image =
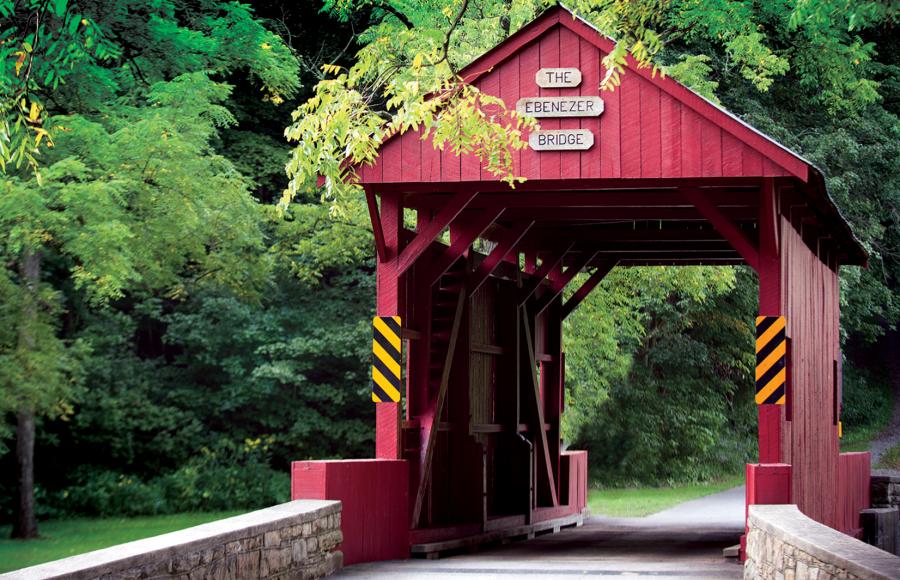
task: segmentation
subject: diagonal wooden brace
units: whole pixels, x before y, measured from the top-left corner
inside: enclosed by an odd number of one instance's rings
[[[683,197],[693,205],[703,217],[709,221],[714,227],[734,248],[741,255],[745,262],[755,270],[759,271],[759,255],[757,249],[741,230],[697,189],[685,188],[681,190]]]
[[[479,211],[471,217],[467,211],[460,214],[451,225],[452,239],[450,246],[445,249],[443,253],[430,268],[427,282],[432,285],[469,249],[472,244],[503,212],[505,208],[486,208]]]
[[[455,194],[452,198],[430,222],[424,225],[415,237],[401,252],[399,259],[397,275],[401,275],[407,271],[426,250],[437,237],[466,207],[477,195],[477,191],[465,191]]]
[[[555,508],[559,503],[556,488],[556,483],[551,460],[547,433],[544,428],[544,420],[543,405],[540,399],[540,387],[536,373],[537,371],[532,333],[526,308],[520,307],[523,329],[525,336],[525,347],[528,353],[530,373],[530,388],[523,388],[523,395],[531,406],[531,410],[536,423],[533,427],[544,467],[548,485],[551,493],[552,503]]]
[[[375,194],[371,189],[367,188],[365,190],[367,204],[374,235],[377,257],[380,262],[385,262],[387,258],[386,244]]]
[[[606,276],[611,271],[618,261],[617,259],[611,259],[602,263],[579,288],[565,303],[562,308],[561,318],[564,319],[575,309]]]
[[[430,408],[420,419],[421,428],[426,432],[423,440],[424,448],[420,456],[420,474],[416,494],[411,523],[411,527],[416,528],[421,517],[425,497],[431,477],[438,427],[446,399],[452,363],[459,336],[460,327],[467,297],[467,292],[462,288],[459,295],[446,354],[443,364],[441,377],[437,396]]]
[[[497,245],[483,261],[479,265],[471,276],[469,282],[468,286],[470,294],[476,292],[503,260],[504,258],[512,253],[517,245],[531,228],[535,222],[530,221],[521,223],[508,230],[500,240]]]
[[[570,242],[564,250],[553,254],[544,259],[529,281],[525,283],[519,296],[519,306],[524,305],[531,297],[540,285],[556,268],[560,266],[566,254],[576,243]]]
[[[540,300],[534,311],[535,316],[539,315],[563,292],[565,288],[578,273],[599,253],[595,251],[593,252],[585,252],[571,265],[563,272],[556,276],[551,276],[550,288],[550,292],[544,295]]]

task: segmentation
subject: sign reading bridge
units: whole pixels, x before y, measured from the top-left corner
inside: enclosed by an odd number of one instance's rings
[[[515,105],[518,113],[537,118],[594,117],[601,115],[604,109],[604,104],[600,96],[553,96],[527,97],[519,99]],[[532,150],[538,151],[589,150],[594,144],[594,133],[588,129],[535,130],[529,136],[529,145]],[[575,68],[541,68],[535,75],[535,83],[542,88],[573,88],[580,85],[582,78],[581,70]]]

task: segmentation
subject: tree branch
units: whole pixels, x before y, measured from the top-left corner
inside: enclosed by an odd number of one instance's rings
[[[396,17],[408,29],[414,28],[414,24],[408,17],[393,6],[388,2],[383,0],[379,0],[375,2],[374,6],[383,10]]]

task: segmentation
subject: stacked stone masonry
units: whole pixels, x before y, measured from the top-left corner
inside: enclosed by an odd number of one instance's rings
[[[342,543],[340,501],[298,500],[263,510],[175,532],[28,568],[0,576],[2,580],[34,580],[43,579],[100,580],[177,579],[182,580],[257,579],[311,579],[326,576],[341,568],[343,554],[335,549]]]
[[[879,475],[873,474],[871,478],[871,495],[872,507],[878,508],[883,507],[900,507],[900,476],[896,475]]]
[[[800,512],[795,505],[750,505],[744,574],[745,579],[801,580],[862,579],[895,580],[900,579],[900,557],[884,552],[812,520]]]

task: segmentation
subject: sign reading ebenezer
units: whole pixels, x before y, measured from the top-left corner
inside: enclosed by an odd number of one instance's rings
[[[603,111],[604,105],[599,96],[547,96],[545,97],[529,97],[518,99],[516,106],[516,112],[534,117],[586,117],[599,116]]]
[[[599,117],[604,109],[604,103],[599,96],[568,95],[566,96],[545,96],[520,98],[516,104],[517,113],[537,118],[568,117]],[[594,133],[588,128],[573,128],[571,129],[536,130],[529,134],[528,142],[531,149],[537,151],[582,151],[590,149],[594,143]],[[535,81],[538,86],[544,89],[579,87],[582,80],[582,72],[576,68],[540,68],[535,75]]]

